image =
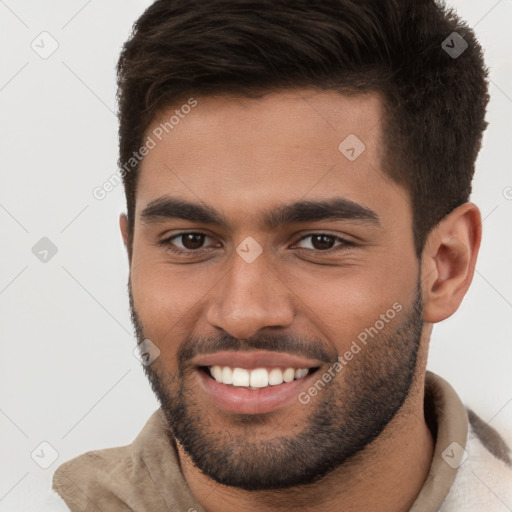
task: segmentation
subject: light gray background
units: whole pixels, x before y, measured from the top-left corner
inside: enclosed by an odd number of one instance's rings
[[[100,202],[92,196],[93,188],[103,183],[117,168],[117,132],[114,67],[122,44],[129,35],[132,23],[150,2],[141,0],[73,1],[0,0],[0,103],[3,118],[0,127],[0,213],[1,231],[0,302],[1,349],[0,368],[0,436],[3,445],[0,460],[0,511],[37,510],[32,504],[43,498],[51,484],[51,476],[59,464],[85,451],[131,443],[157,405],[136,358],[126,291],[128,267],[118,228],[118,215],[125,208],[121,185]],[[487,421],[512,437],[512,137],[512,0],[461,0],[449,2],[476,31],[491,69],[491,100],[487,118],[490,123],[478,162],[472,198],[481,208],[484,219],[484,238],[474,282],[458,313],[434,329],[429,368],[449,380],[463,399]],[[47,237],[59,248],[57,254],[44,264],[31,251],[40,238]],[[49,469],[41,469],[30,456],[35,449],[41,463],[50,460],[51,450],[38,445],[46,440],[59,454]],[[31,48],[32,40],[40,52],[51,50],[51,38],[39,35],[46,30],[60,45],[50,57],[43,59]]]

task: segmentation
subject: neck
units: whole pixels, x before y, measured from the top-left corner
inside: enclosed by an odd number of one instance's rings
[[[333,511],[354,512],[358,511],[401,512],[409,511],[428,475],[434,450],[434,441],[425,421],[423,409],[424,395],[424,372],[421,378],[416,379],[403,406],[379,437],[365,449],[345,464],[314,484],[283,490],[250,492],[221,485],[204,475],[192,462],[177,442],[177,447],[184,476],[192,492],[207,512],[248,512],[265,510],[269,512],[300,509],[308,512]]]

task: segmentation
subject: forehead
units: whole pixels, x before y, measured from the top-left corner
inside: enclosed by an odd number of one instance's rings
[[[156,142],[141,163],[137,194],[137,209],[138,213],[152,201],[166,194],[208,204],[240,219],[252,216],[256,210],[291,201],[314,199],[330,196],[340,196],[374,209],[389,206],[390,201],[407,202],[405,191],[389,180],[382,170],[382,104],[378,94],[343,95],[330,90],[321,92],[307,89],[271,93],[259,98],[247,98],[225,95],[194,98],[195,106],[188,108],[183,106],[192,103],[186,99],[181,103],[162,110],[147,130],[146,135]]]

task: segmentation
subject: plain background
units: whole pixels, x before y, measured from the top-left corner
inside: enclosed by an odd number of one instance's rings
[[[64,461],[89,450],[129,444],[158,406],[135,355],[126,288],[128,265],[118,228],[118,214],[125,209],[122,186],[118,186],[100,202],[91,193],[116,171],[117,134],[114,67],[122,44],[129,35],[132,24],[150,2],[140,0],[72,1],[0,0],[0,103],[2,111],[0,130],[0,220],[1,224],[0,309],[1,342],[0,375],[0,437],[3,441],[0,462],[0,511],[29,510],[50,488],[53,471]],[[451,382],[466,404],[474,409],[487,422],[510,435],[512,422],[512,64],[512,0],[461,0],[450,3],[477,33],[491,71],[489,125],[478,161],[472,200],[478,204],[485,219],[483,243],[473,285],[457,314],[434,328],[429,367]],[[46,262],[39,261],[31,249],[45,236],[57,247],[57,253]],[[59,455],[47,469],[42,469],[33,459],[50,462],[53,451],[40,442],[48,442]],[[32,46],[48,53],[56,43],[59,47],[47,58],[41,58]]]

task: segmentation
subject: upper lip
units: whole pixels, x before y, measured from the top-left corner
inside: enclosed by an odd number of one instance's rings
[[[313,368],[322,365],[319,361],[289,354],[264,351],[238,352],[232,352],[226,351],[197,357],[192,360],[192,363],[197,366],[213,366],[217,365],[223,367],[228,366],[248,369],[263,368],[261,367],[272,368],[280,367],[285,368]]]

